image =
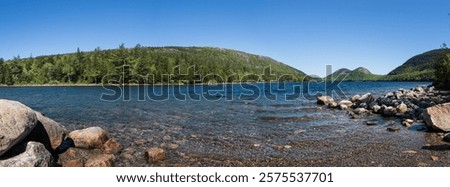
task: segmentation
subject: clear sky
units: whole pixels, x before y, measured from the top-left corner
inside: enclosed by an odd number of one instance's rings
[[[360,66],[366,67],[374,73],[385,74],[401,64],[414,55],[437,48],[444,42],[450,43],[450,0],[376,0],[371,1],[357,0],[235,0],[96,0],[0,0],[0,58],[9,59],[18,55],[24,57],[73,52],[79,47],[83,51],[89,51],[98,47],[102,49],[117,48],[122,42],[127,47],[133,47],[138,43],[144,46],[210,46],[228,48],[271,57],[303,71],[308,74],[325,75],[325,64],[332,64],[334,70],[344,67],[354,69]]]

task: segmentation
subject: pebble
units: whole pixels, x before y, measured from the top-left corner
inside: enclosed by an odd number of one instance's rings
[[[434,162],[435,161],[439,160],[439,157],[435,156],[432,155],[431,158]]]
[[[374,121],[368,121],[367,120],[366,125],[371,126],[378,124]]]
[[[415,154],[418,152],[411,150],[406,150],[408,151],[404,151],[401,153],[408,154]]]
[[[285,145],[284,147],[285,149],[289,149],[293,147],[289,145]]]
[[[165,135],[163,138],[163,140],[168,141],[172,140],[172,137],[168,135]]]

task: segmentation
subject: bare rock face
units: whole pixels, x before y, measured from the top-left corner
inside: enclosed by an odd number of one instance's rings
[[[149,163],[156,162],[163,160],[166,158],[166,154],[164,150],[160,148],[156,147],[152,147],[154,148],[147,149],[145,152],[145,153],[147,160]]]
[[[9,149],[27,137],[37,124],[38,122],[35,112],[33,110],[19,102],[1,99],[0,102],[0,156],[7,152]]]
[[[25,152],[19,153],[21,154],[2,160],[0,157],[0,166],[3,167],[47,167],[52,166],[54,165],[54,161],[52,156],[50,152],[46,149],[44,145],[38,142],[34,142],[30,141],[30,142],[25,143],[22,145],[16,146],[12,149],[21,149],[25,148]],[[20,150],[17,151],[20,152]]]
[[[444,103],[446,104],[442,104],[427,108],[423,114],[424,122],[425,120],[426,124],[434,129],[443,131],[448,132],[450,132],[450,103]]]
[[[101,149],[103,145],[108,139],[107,132],[101,128],[99,127],[91,127],[81,130],[76,130],[69,133],[68,138],[72,139],[75,145],[75,147],[80,148],[92,149],[96,148],[97,149]]]

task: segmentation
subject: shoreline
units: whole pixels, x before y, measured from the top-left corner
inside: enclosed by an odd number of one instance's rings
[[[249,84],[254,83],[252,84],[271,83],[282,83],[284,82],[279,81],[277,82],[242,82],[220,83],[205,83],[183,84],[178,84],[174,83],[164,84],[114,84],[38,84],[8,85],[4,85],[0,84],[0,88],[4,88],[25,87],[95,87],[116,86],[173,86],[194,85],[209,85],[213,86],[218,85],[226,85],[245,84]],[[392,82],[392,83],[399,82],[413,82],[422,83],[426,82],[431,84],[432,86],[432,82],[428,81],[342,81],[338,83],[344,82],[348,83],[349,82]],[[302,82],[286,81],[285,83],[310,83],[306,81]],[[330,81],[322,81],[320,82],[313,82],[316,83],[334,83]]]

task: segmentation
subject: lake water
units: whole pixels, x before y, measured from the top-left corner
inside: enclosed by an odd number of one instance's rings
[[[381,95],[402,88],[408,89],[420,85],[429,85],[429,82],[346,82],[332,86],[321,83],[291,83],[270,85],[259,83],[244,85],[154,86],[126,87],[121,90],[117,87],[0,87],[0,98],[20,101],[30,107],[63,124],[69,129],[78,129],[95,125],[108,129],[110,136],[118,138],[125,148],[133,149],[136,159],[123,159],[117,162],[117,166],[146,166],[142,152],[145,148],[153,146],[167,147],[169,159],[160,165],[165,166],[183,165],[194,166],[272,166],[293,165],[328,166],[323,163],[335,163],[329,165],[352,165],[343,151],[358,150],[362,146],[376,150],[380,146],[377,142],[397,144],[403,141],[408,142],[401,145],[399,149],[412,149],[417,141],[424,142],[423,134],[407,130],[399,132],[394,136],[386,132],[385,126],[373,127],[362,125],[363,120],[351,120],[345,111],[331,111],[316,105],[316,94],[333,93],[335,97],[342,97],[370,92],[375,95]],[[383,163],[362,160],[352,164],[360,166]],[[382,123],[388,123],[387,120],[371,116],[367,118],[375,118]],[[396,161],[392,160],[383,165],[395,165]],[[420,140],[410,141],[410,137],[421,137]],[[338,157],[337,161],[330,160]]]

